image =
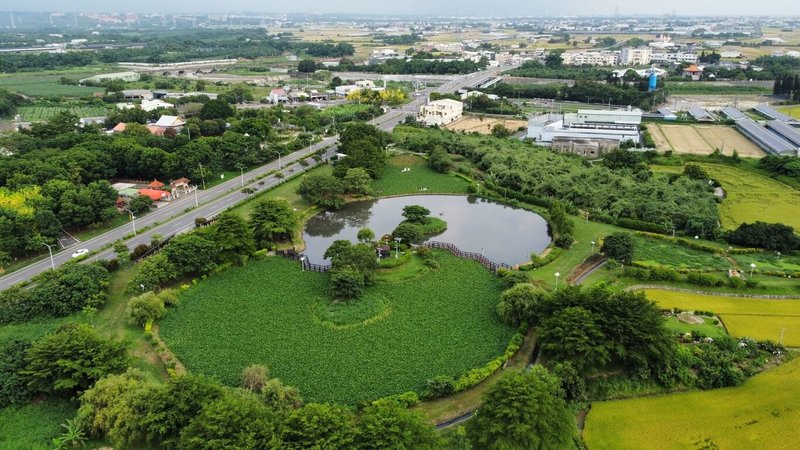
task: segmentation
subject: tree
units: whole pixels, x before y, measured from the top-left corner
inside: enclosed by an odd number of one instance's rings
[[[356,421],[354,415],[346,408],[336,405],[311,403],[292,412],[285,422],[281,436],[281,443],[285,448],[301,450],[310,449],[340,449],[353,448],[355,444]]]
[[[113,248],[117,256],[117,259],[122,263],[127,263],[130,259],[129,249],[125,243],[120,241],[115,243]]]
[[[130,368],[126,372],[116,375],[111,375],[101,379],[81,396],[81,403],[77,416],[78,423],[99,438],[106,438],[117,448],[125,448],[145,440],[146,436],[145,426],[142,419],[151,399],[156,396],[159,391],[163,389],[161,385],[148,377],[145,373],[138,369]]]
[[[125,314],[128,318],[128,322],[132,325],[145,326],[145,325],[161,318],[166,314],[166,309],[163,301],[159,296],[152,292],[148,292],[129,299]]]
[[[325,175],[310,175],[303,178],[298,187],[297,192],[305,201],[327,209],[337,209],[341,207],[344,202],[344,187],[341,181],[333,176]]]
[[[392,236],[395,238],[400,238],[401,242],[408,245],[418,242],[422,237],[419,227],[411,223],[404,221],[397,226],[392,232]]]
[[[559,68],[563,66],[563,60],[562,56],[565,50],[551,50],[545,58],[545,66],[552,69],[555,68]]]
[[[181,432],[193,419],[199,415],[204,406],[220,398],[223,393],[223,387],[217,380],[201,375],[194,375],[188,374],[171,378],[164,389],[159,390],[150,399],[146,410],[141,419],[147,435],[147,442],[160,448],[169,449],[177,448]]]
[[[150,211],[154,204],[153,200],[148,196],[142,195],[137,195],[128,202],[128,208],[135,214],[141,214]]]
[[[375,238],[375,233],[369,228],[361,228],[357,233],[357,238],[359,242],[366,244],[373,242]]]
[[[604,254],[609,258],[611,258],[626,264],[630,264],[634,256],[634,241],[630,234],[625,232],[616,232],[606,237],[600,250]]]
[[[610,358],[605,346],[607,342],[606,337],[601,330],[593,313],[580,306],[574,306],[560,310],[556,314],[541,321],[538,330],[542,344],[541,348],[544,355],[555,360],[572,362],[579,371],[597,367],[608,362]]]
[[[0,351],[0,408],[4,408],[10,405],[21,405],[28,402],[33,393],[28,385],[28,379],[23,373],[27,365],[26,359],[28,351],[31,346],[31,342],[15,339],[4,345]]]
[[[570,448],[576,432],[575,419],[568,409],[562,395],[558,379],[541,366],[535,366],[528,372],[512,372],[506,375],[484,395],[483,403],[474,416],[467,424],[467,434],[475,449],[539,449]]]
[[[566,204],[562,201],[558,200],[553,200],[549,208],[549,218],[553,229],[558,235],[565,236],[571,235],[574,230],[574,225],[571,219],[568,217]]]
[[[422,206],[418,205],[408,205],[403,208],[402,216],[409,222],[416,223],[425,223],[427,219],[430,214],[430,210]]]
[[[28,364],[24,373],[30,380],[30,386],[39,392],[70,396],[83,391],[105,375],[122,372],[128,366],[127,345],[123,342],[102,338],[92,327],[86,324],[69,323],[62,326],[32,344],[27,357]]]
[[[170,262],[176,269],[182,273],[192,273],[197,274],[208,273],[216,267],[215,260],[220,249],[213,240],[209,238],[208,233],[201,233],[199,229],[198,231],[177,236],[170,241],[164,250],[164,253]]]
[[[366,283],[371,284],[374,272],[377,268],[376,255],[375,251],[370,244],[352,244],[348,241],[342,240],[337,240],[326,250],[324,257],[330,259],[334,271],[349,269],[362,274]]]
[[[310,60],[306,59],[300,61],[297,68],[298,72],[305,73],[312,73],[316,71],[319,67],[315,60]]]
[[[269,371],[265,366],[257,364],[253,364],[244,368],[242,371],[241,377],[242,387],[248,391],[257,393],[261,391],[269,378]]]
[[[265,383],[261,390],[260,395],[261,400],[267,405],[274,410],[281,413],[290,411],[299,408],[303,405],[303,401],[298,390],[293,387],[284,385],[278,378],[272,378]]]
[[[371,191],[371,187],[372,179],[369,174],[363,167],[349,168],[342,179],[345,191],[350,194],[361,195],[368,195]]]
[[[705,181],[709,179],[709,176],[705,169],[703,169],[700,165],[692,163],[688,163],[684,167],[683,175],[695,180]]]
[[[497,138],[506,138],[511,136],[512,132],[502,124],[498,123],[493,126],[491,130],[492,135]]]
[[[291,240],[295,229],[297,228],[297,218],[289,202],[283,199],[267,199],[256,204],[253,211],[250,216],[250,224],[252,228],[256,244],[258,248],[271,248],[277,240]]]
[[[179,276],[179,273],[175,266],[169,261],[165,253],[159,253],[144,259],[138,266],[138,269],[126,288],[126,293],[131,294],[135,294],[150,291],[154,291],[167,282]]]
[[[346,269],[338,269],[332,272],[330,276],[330,289],[333,297],[340,299],[351,299],[358,298],[363,292],[365,285],[365,279],[364,274],[356,270],[344,268]]]
[[[800,238],[794,233],[794,229],[788,225],[762,222],[758,221],[748,224],[741,224],[737,229],[727,233],[725,238],[728,243],[750,247],[756,247],[770,250],[786,252],[800,249]]]
[[[220,250],[219,255],[220,262],[232,262],[243,263],[247,257],[253,254],[255,250],[255,243],[252,231],[245,220],[239,216],[233,213],[228,212],[220,215],[218,221],[212,226],[211,237]]]
[[[226,391],[222,397],[204,406],[199,415],[195,417],[181,433],[178,448],[188,450],[214,450],[224,448],[254,449],[254,450],[279,448],[278,435],[279,420],[275,413],[262,403],[256,395],[243,391]]]
[[[546,294],[543,290],[528,283],[523,284],[517,284],[506,290],[502,293],[500,301],[497,306],[497,312],[503,322],[509,325],[517,327],[524,323],[531,323],[536,313],[538,304],[543,301]]]
[[[340,147],[340,150],[347,155],[347,156],[336,161],[334,168],[334,175],[340,178],[344,177],[349,169],[356,168],[363,168],[369,174],[371,178],[376,179],[381,176],[385,168],[386,162],[386,158],[384,150],[375,137],[368,137],[357,141],[353,141],[346,147]]]
[[[428,165],[434,170],[440,173],[446,173],[450,171],[453,165],[452,159],[445,149],[439,146],[435,146],[430,153],[428,160]]]
[[[199,117],[201,120],[224,119],[234,116],[235,112],[234,108],[226,101],[221,98],[220,98],[206,102],[200,110]]]
[[[434,429],[419,412],[408,410],[395,401],[379,401],[363,409],[356,437],[356,448],[367,450],[378,449],[417,449],[422,450],[440,448],[440,441]]]

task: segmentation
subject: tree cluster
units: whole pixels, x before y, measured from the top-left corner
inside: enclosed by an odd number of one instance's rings
[[[346,240],[335,240],[325,252],[324,257],[331,261],[332,268],[330,272],[331,292],[335,298],[347,300],[357,298],[362,294],[365,287],[374,283],[374,274],[378,267],[376,251],[370,243],[353,244]]]
[[[757,221],[753,223],[746,223],[742,224],[736,229],[729,232],[725,235],[725,239],[728,243],[740,246],[762,248],[776,251],[787,252],[800,249],[800,236],[796,235],[792,227],[784,224],[768,223]]]
[[[0,292],[0,324],[24,322],[41,317],[63,317],[87,308],[97,308],[103,305],[107,297],[110,278],[107,270],[97,263],[82,264],[72,263],[65,264],[54,270],[48,270],[33,278],[31,288],[13,287]]]
[[[489,64],[485,58],[478,62],[469,60],[459,61],[447,61],[414,59],[410,60],[398,59],[391,59],[380,64],[374,65],[356,65],[349,61],[343,61],[333,70],[340,71],[371,72],[386,74],[466,74],[475,72],[484,69]]]

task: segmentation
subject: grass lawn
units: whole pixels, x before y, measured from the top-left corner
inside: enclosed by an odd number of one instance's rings
[[[426,380],[438,375],[458,376],[489,361],[503,352],[514,330],[502,324],[494,311],[501,289],[495,276],[475,262],[459,259],[442,252],[436,252],[442,266],[439,270],[430,270],[415,278],[369,288],[363,299],[373,303],[375,316],[367,318],[364,310],[353,311],[349,318],[340,311],[332,311],[338,322],[332,325],[331,314],[320,315],[320,305],[327,305],[327,275],[300,271],[297,262],[276,258],[250,262],[244,267],[232,269],[190,288],[182,296],[182,303],[161,321],[159,333],[190,371],[217,376],[225,383],[238,384],[241,370],[250,364],[259,363],[268,366],[272,375],[298,388],[306,401],[328,401],[352,405],[359,401],[411,390],[421,391]]]
[[[574,269],[593,253],[591,242],[598,242],[602,238],[612,233],[624,229],[611,225],[590,221],[573,216],[574,230],[573,236],[576,240],[570,249],[565,251],[551,263],[528,272],[531,278],[550,288],[555,287],[555,273],[559,272],[562,284],[570,272]],[[593,252],[599,252],[599,245],[595,244]]]
[[[425,159],[414,155],[399,155],[389,159],[386,169],[381,177],[373,182],[373,186],[378,196],[386,196],[417,193],[437,194],[448,193],[466,194],[469,183],[464,179],[451,174],[441,174],[429,168]],[[403,168],[410,168],[410,171],[402,172]],[[420,191],[422,187],[427,187],[427,191]]]
[[[704,320],[703,324],[694,325],[679,321],[676,317],[672,316],[667,318],[666,325],[669,330],[673,332],[682,334],[689,333],[696,331],[713,338],[728,336],[724,329],[720,326],[712,324],[714,319],[703,316],[700,317]]]
[[[328,175],[332,173],[332,166],[325,164],[310,170],[303,175],[296,176],[274,188],[257,195],[255,199],[231,209],[230,211],[247,218],[250,214],[257,203],[261,200],[271,198],[282,198],[288,201],[292,207],[301,213],[313,207],[314,206],[304,201],[296,192],[301,180],[303,176],[312,174],[317,175]]]
[[[775,107],[775,109],[794,118],[800,118],[800,105],[790,105],[788,106],[781,106]]]
[[[711,311],[719,316],[731,335],[739,337],[751,337],[761,340],[779,341],[783,331],[783,344],[792,347],[800,346],[800,298],[793,300],[774,300],[703,295],[661,290],[645,290],[646,295],[664,308],[676,307],[685,310],[696,310]]]
[[[743,254],[738,254],[730,255],[742,269],[749,270],[751,263],[755,263],[758,270],[796,271],[800,271],[800,257],[789,255],[782,255],[778,256],[775,252],[766,251],[761,253]]]
[[[796,426],[800,421],[800,359],[795,359],[781,366],[758,375],[748,380],[742,386],[706,391],[698,391],[635,399],[594,403],[587,419],[583,438],[591,450],[614,449],[708,449],[759,448],[763,449],[796,448],[800,438],[800,429]]]
[[[800,230],[800,192],[788,186],[770,178],[748,171],[725,165],[709,164],[702,164],[711,177],[719,181],[727,193],[727,197],[719,206],[720,218],[725,229],[733,229],[742,223],[751,223],[757,221],[772,223],[782,223]]]
[[[717,270],[722,270],[730,268],[730,263],[718,254],[706,252],[665,241],[639,236],[633,236],[635,246],[634,261],[650,266],[668,266],[674,268]]]

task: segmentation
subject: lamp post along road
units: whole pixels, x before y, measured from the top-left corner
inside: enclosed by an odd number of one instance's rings
[[[132,225],[134,237],[137,233],[136,232],[135,217],[134,213],[129,209],[125,208],[122,210],[129,212],[130,215],[132,220]]]
[[[751,279],[753,276],[754,269],[756,268],[756,264],[755,263],[751,263],[750,266],[751,269],[750,274]]]
[[[43,245],[47,246],[49,253],[51,265],[52,269],[55,270],[55,265],[52,250],[52,245],[50,244],[43,243]]]
[[[399,243],[401,240],[401,238],[397,237],[398,238],[394,238],[394,240],[396,244],[396,259],[399,259]]]
[[[561,273],[557,272],[553,275],[555,275],[555,291],[557,291],[558,287],[559,280],[560,276],[560,274]]]

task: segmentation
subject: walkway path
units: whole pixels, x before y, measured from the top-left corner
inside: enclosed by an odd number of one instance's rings
[[[669,286],[661,285],[636,284],[625,288],[625,291],[632,291],[648,289],[653,289],[704,295],[709,295],[726,297],[741,298],[769,299],[776,300],[800,300],[800,297],[788,295],[771,295],[747,294],[720,292],[713,292],[696,290]]]

